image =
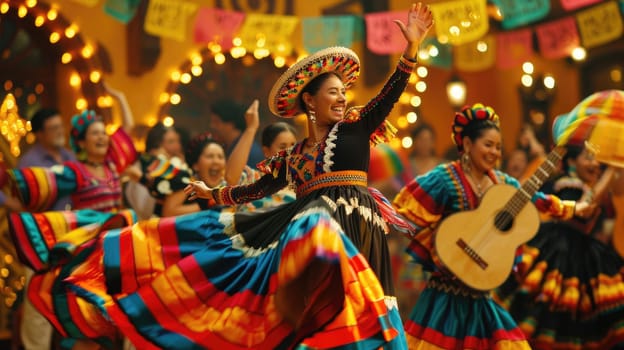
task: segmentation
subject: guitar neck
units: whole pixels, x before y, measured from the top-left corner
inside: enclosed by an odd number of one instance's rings
[[[566,151],[565,147],[558,146],[554,148],[533,174],[512,197],[506,205],[506,210],[515,216],[533,196],[536,192],[548,178],[556,169],[559,162],[562,158]]]

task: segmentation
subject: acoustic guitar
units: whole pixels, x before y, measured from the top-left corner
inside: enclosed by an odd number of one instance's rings
[[[475,210],[459,212],[451,215],[441,222],[437,230],[434,241],[434,248],[443,268],[455,276],[466,285],[472,289],[486,291],[494,289],[503,283],[509,275],[513,266],[516,249],[536,235],[540,222],[538,211],[531,202],[532,197],[554,170],[566,151],[565,147],[556,147],[549,154],[532,176],[518,189],[510,185],[502,184],[493,185],[484,195],[480,204]]]

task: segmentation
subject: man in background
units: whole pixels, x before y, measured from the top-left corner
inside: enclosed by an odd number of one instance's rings
[[[236,145],[246,127],[245,116],[246,108],[233,101],[226,99],[221,99],[212,104],[210,120],[210,128],[213,133],[213,137],[222,143],[225,149],[226,159],[228,158]],[[256,165],[265,159],[261,146],[254,140],[247,161],[247,165],[256,170]]]
[[[29,151],[20,158],[18,164],[18,168],[33,167],[50,167],[61,164],[66,161],[75,159],[75,155],[65,147],[66,141],[66,133],[63,119],[56,109],[39,109],[31,119],[32,132],[36,135],[36,141]],[[23,307],[23,311],[20,328],[20,336],[25,350],[50,350],[53,330],[49,323],[32,305],[25,296]],[[68,195],[54,203],[50,210],[71,210],[71,203]],[[26,282],[23,290],[26,291],[33,273],[30,268],[24,267]]]

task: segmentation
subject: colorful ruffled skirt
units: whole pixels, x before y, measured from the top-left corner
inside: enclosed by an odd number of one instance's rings
[[[525,245],[516,276],[511,276],[497,291],[497,298],[506,307],[517,321],[535,349],[610,349],[624,343],[624,288],[623,277],[624,261],[612,248],[564,222],[548,222],[542,224],[537,235]]]
[[[412,350],[468,349],[481,350],[489,349],[512,350],[523,350],[531,349],[523,333],[506,310],[496,303],[489,292],[477,291],[467,287],[458,280],[441,271],[438,265],[434,247],[434,231],[425,230],[414,236],[406,250],[415,264],[420,264],[429,277],[409,317],[404,324],[408,346]]]
[[[35,273],[30,281],[27,295],[34,307],[49,320],[66,341],[65,346],[71,347],[72,339],[91,338],[97,339],[106,346],[111,346],[117,335],[116,331],[97,309],[66,289],[64,281],[74,269],[86,260],[94,250],[97,236],[102,230],[128,226],[137,221],[134,211],[126,210],[116,213],[107,213],[91,210],[79,210],[77,211],[60,211],[40,213],[11,213],[9,217],[10,232],[21,262],[33,269]]]
[[[66,328],[73,325],[71,337],[95,339],[105,346],[121,331],[139,349],[304,349],[331,348],[354,349],[405,349],[405,338],[395,299],[388,296],[383,283],[387,267],[372,269],[368,259],[375,263],[384,259],[385,236],[366,236],[373,224],[374,201],[364,188],[338,189],[345,197],[362,196],[354,208],[353,201],[341,201],[342,196],[329,189],[321,191],[307,200],[300,200],[267,211],[251,213],[210,210],[184,216],[143,221],[129,227],[101,232],[85,251],[87,256],[75,263],[61,265],[58,277],[51,280],[58,295],[51,296],[68,304],[69,314],[59,322]],[[367,247],[363,255],[357,248]],[[76,297],[66,301],[68,295]]]

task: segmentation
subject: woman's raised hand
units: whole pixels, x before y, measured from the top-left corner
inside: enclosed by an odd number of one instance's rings
[[[194,200],[198,198],[203,198],[208,200],[213,199],[212,193],[212,189],[207,186],[204,182],[200,181],[193,181],[186,186],[183,191],[187,195],[189,200]]]
[[[428,5],[424,5],[420,2],[412,5],[408,13],[407,24],[405,24],[399,20],[394,21],[399,27],[407,41],[411,44],[420,44],[427,34],[433,24],[433,19],[431,11]]]
[[[258,129],[260,124],[259,117],[258,109],[259,105],[259,100],[255,99],[246,111],[245,116],[246,123],[246,127],[254,129],[254,131]]]

